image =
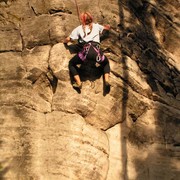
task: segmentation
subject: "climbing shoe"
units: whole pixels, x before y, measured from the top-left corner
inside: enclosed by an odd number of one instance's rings
[[[105,81],[104,84],[104,90],[103,94],[105,95],[109,93],[111,88],[111,86],[109,82],[107,81]]]
[[[109,82],[107,81],[105,81],[105,86],[108,88],[111,86]]]
[[[82,82],[79,86],[76,82],[72,84],[73,88],[78,89],[82,89]]]

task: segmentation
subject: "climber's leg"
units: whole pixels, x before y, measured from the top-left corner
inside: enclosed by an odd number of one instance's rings
[[[72,85],[74,86],[72,87],[77,87],[81,88],[82,87],[82,83],[80,79],[79,72],[78,74],[78,69],[77,65],[80,64],[82,64],[82,60],[80,59],[78,55],[75,55],[69,62],[69,68],[70,72],[72,75],[76,83]]]
[[[105,84],[106,86],[110,86],[109,80],[110,68],[109,61],[107,57],[105,55],[105,58],[103,62],[99,64],[102,66],[104,74],[104,78]]]

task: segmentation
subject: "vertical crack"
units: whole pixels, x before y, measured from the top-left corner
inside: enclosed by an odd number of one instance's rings
[[[50,83],[52,90],[53,93],[51,101],[51,112],[52,110],[53,100],[53,96],[55,93],[57,88],[58,80],[56,76],[54,75],[53,71],[50,66],[50,59],[52,47],[52,45],[49,51],[48,60],[48,72],[46,73],[46,77],[47,77]]]
[[[56,92],[58,79],[54,76],[53,72],[50,67],[48,67],[48,71],[46,75],[50,83],[52,88],[53,94]]]
[[[25,45],[23,37],[21,30],[21,28],[19,32],[20,34],[22,46],[22,53],[25,47]]]
[[[38,15],[35,10],[33,6],[30,6],[30,7],[35,15],[36,17]]]

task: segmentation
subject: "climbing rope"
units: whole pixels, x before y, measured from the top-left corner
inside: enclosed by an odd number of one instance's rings
[[[77,1],[78,0],[75,0],[75,2],[77,13],[80,24],[81,24],[80,16],[80,12],[79,7]]]

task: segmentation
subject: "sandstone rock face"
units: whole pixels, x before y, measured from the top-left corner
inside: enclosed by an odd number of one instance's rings
[[[126,0],[109,0],[99,1],[91,0],[77,1],[80,11],[91,11],[95,21],[101,24],[111,24],[111,29],[109,34],[102,36],[101,47],[110,61],[111,71],[110,77],[111,89],[109,93],[105,92],[101,69],[85,63],[79,70],[84,85],[80,94],[72,88],[68,67],[68,63],[75,53],[75,44],[71,44],[67,49],[61,41],[79,24],[75,0],[0,0],[0,129],[0,179],[20,180],[18,179],[77,180],[161,180],[180,179],[180,69],[179,12],[180,4],[178,0],[169,1],[141,0],[136,1]]]

